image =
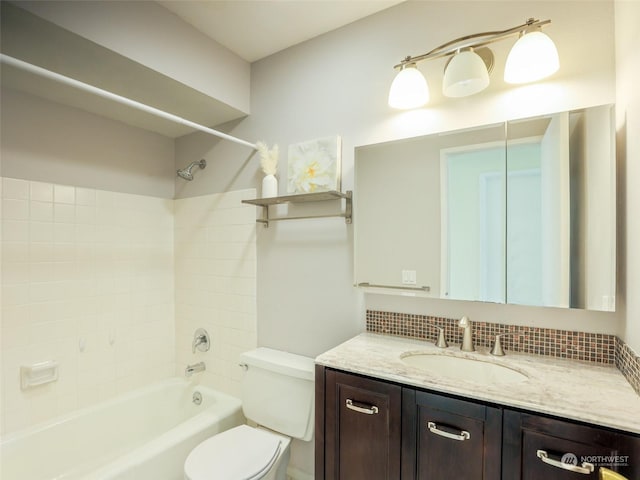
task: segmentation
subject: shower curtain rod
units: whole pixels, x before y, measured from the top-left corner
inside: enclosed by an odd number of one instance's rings
[[[191,121],[175,115],[102,89],[23,61],[4,54],[0,54],[0,61],[5,64],[16,67],[21,69],[88,92],[151,114],[195,129],[235,143],[249,147],[256,150],[256,145],[249,142]]]

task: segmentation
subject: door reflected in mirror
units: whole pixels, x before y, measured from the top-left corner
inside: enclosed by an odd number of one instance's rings
[[[356,284],[387,291],[450,299],[613,311],[615,306],[615,165],[613,107],[609,105],[478,128],[356,148],[354,201],[357,209],[355,244]]]

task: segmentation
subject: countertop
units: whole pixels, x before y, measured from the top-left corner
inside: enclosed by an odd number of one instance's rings
[[[584,422],[640,434],[640,398],[615,366],[543,356],[530,355],[507,351],[505,357],[496,357],[489,354],[487,349],[480,348],[475,352],[461,352],[456,344],[444,349],[437,348],[431,342],[371,333],[363,333],[316,357],[316,363],[323,366],[440,392]],[[403,363],[400,356],[409,352],[415,352],[459,356],[503,365],[525,374],[529,379],[512,383],[496,383],[485,385],[469,381],[454,380]]]

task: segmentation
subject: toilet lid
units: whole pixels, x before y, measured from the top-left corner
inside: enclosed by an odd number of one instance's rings
[[[259,478],[270,468],[276,460],[280,452],[280,439],[276,436],[262,430],[252,428],[246,425],[242,425],[216,435],[199,444],[189,455],[185,463],[184,472],[188,480],[212,480],[216,479],[235,480],[251,480]]]

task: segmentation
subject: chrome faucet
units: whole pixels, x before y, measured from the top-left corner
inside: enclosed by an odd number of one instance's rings
[[[192,365],[188,365],[185,370],[185,376],[189,377],[193,375],[194,373],[201,372],[206,370],[206,366],[204,362],[200,362]]]
[[[471,352],[475,351],[472,335],[472,322],[464,315],[459,322],[459,327],[464,329],[463,336],[463,340],[460,349],[465,352]]]

